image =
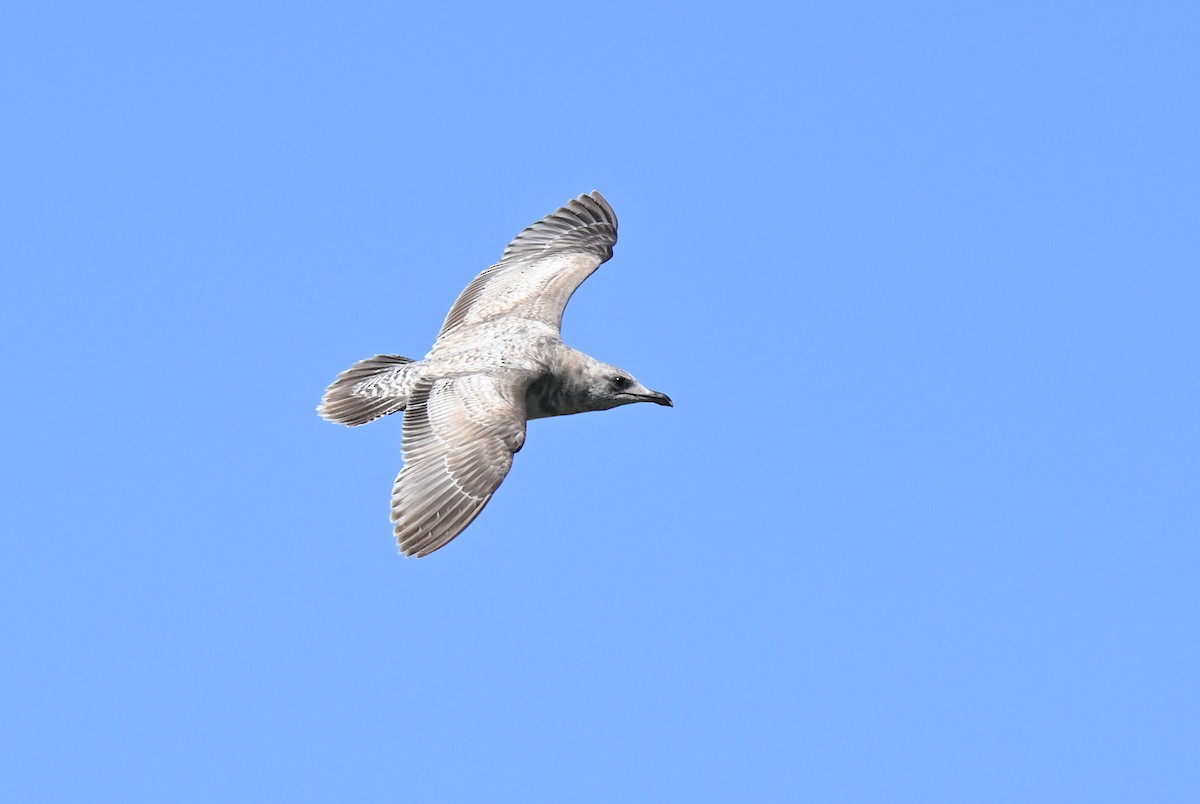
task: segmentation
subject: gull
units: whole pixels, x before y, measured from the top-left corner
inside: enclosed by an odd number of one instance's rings
[[[641,401],[673,406],[668,395],[646,388],[629,373],[568,346],[561,339],[561,319],[568,301],[580,284],[610,258],[617,239],[617,219],[609,203],[596,191],[576,198],[521,232],[506,248],[499,262],[480,273],[455,301],[430,352],[421,361],[384,353],[361,361],[339,375],[327,389],[316,411],[329,421],[355,427],[403,410],[402,468],[394,482],[390,515],[401,553],[422,558],[449,543],[478,516],[507,475],[525,441],[527,420],[608,409]]]

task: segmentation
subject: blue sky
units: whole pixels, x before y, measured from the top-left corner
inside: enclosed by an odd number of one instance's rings
[[[16,801],[702,802],[1179,802],[1200,800],[1200,544],[1200,229],[1200,12],[1187,3],[846,4],[613,4],[199,4],[31,4],[8,10],[0,38],[4,154],[0,165],[5,451],[0,799]],[[388,496],[399,462],[400,417],[349,431],[313,413],[325,384],[354,361],[377,352],[424,355],[454,297],[527,224],[592,188],[602,190],[622,220],[616,255],[573,299],[563,328],[567,342],[627,369],[677,402],[535,422],[503,488],[467,533],[428,560],[401,560],[389,535]]]

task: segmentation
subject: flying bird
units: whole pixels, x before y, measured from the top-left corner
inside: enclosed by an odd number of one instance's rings
[[[431,351],[421,361],[386,353],[362,360],[338,376],[326,391],[316,411],[327,420],[355,427],[403,410],[402,455],[404,465],[394,482],[390,515],[401,552],[407,556],[425,557],[454,539],[481,513],[511,468],[513,457],[524,445],[527,420],[613,408],[641,401],[673,406],[668,395],[648,389],[627,372],[563,344],[560,323],[567,302],[580,284],[610,258],[618,235],[616,214],[598,191],[578,197],[523,231],[509,243],[499,262],[483,271],[465,288],[449,312]]]

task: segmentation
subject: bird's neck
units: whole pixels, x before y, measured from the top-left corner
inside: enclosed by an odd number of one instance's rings
[[[590,382],[589,368],[597,361],[587,355],[562,344],[559,349],[554,350],[547,361],[547,373],[530,385],[527,395],[527,418],[531,419],[585,412],[593,409],[591,396],[589,392]]]

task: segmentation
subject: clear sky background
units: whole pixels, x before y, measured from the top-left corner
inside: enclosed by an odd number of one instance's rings
[[[1195,3],[426,4],[83,3],[10,4],[0,27],[4,410],[0,798],[16,802],[1194,802],[1200,799],[1200,19]],[[428,560],[397,557],[387,503],[399,460],[400,417],[352,430],[322,422],[313,411],[327,382],[354,361],[380,351],[423,356],[456,295],[526,225],[592,188],[607,195],[623,225],[615,257],[584,285],[566,313],[565,340],[672,395],[675,409],[646,405],[534,423],[507,482],[467,533]]]

